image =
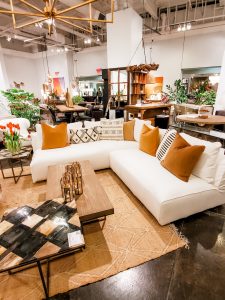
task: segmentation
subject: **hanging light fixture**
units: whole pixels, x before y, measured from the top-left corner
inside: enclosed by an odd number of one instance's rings
[[[113,23],[114,11],[114,0],[111,0],[111,20],[100,20],[92,18],[92,3],[99,1],[97,0],[88,0],[67,8],[62,10],[58,10],[56,6],[57,0],[43,0],[45,6],[41,9],[25,0],[19,0],[20,3],[26,5],[36,12],[29,12],[31,11],[23,12],[14,10],[14,0],[9,0],[10,2],[11,10],[0,10],[0,14],[4,14],[11,15],[13,23],[14,29],[18,29],[26,27],[41,22],[46,22],[48,26],[49,35],[52,35],[54,32],[54,28],[56,21],[76,28],[87,32],[92,33],[92,23]],[[69,16],[65,13],[71,12],[83,6],[89,6],[89,17],[87,18],[78,17],[74,16]],[[17,26],[16,21],[16,16],[22,16],[31,17],[35,17],[39,18],[34,21],[27,22],[21,25]],[[74,23],[74,21],[81,21],[86,22],[90,25],[88,27],[84,27]]]

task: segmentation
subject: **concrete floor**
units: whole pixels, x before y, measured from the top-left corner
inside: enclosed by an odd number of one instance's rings
[[[156,300],[174,300],[192,299],[205,300],[225,300],[225,228],[224,224],[225,220],[225,205],[176,222],[174,223],[189,241],[189,249],[182,248],[156,259],[139,266],[123,272],[99,282],[85,286],[51,298],[53,300],[67,300],[71,299],[82,300],[117,300]]]

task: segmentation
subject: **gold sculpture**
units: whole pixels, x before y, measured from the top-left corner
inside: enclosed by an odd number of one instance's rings
[[[61,179],[60,183],[61,185],[62,195],[65,201],[66,202],[70,202],[76,199],[76,195],[80,195],[83,193],[83,189],[82,174],[80,163],[76,162],[75,162],[70,165],[66,165],[65,170]]]
[[[24,11],[18,11],[14,10],[14,0],[9,0],[10,5],[12,10],[0,10],[0,13],[12,15],[14,29],[18,29],[38,23],[46,22],[48,26],[49,35],[53,34],[54,28],[56,22],[60,22],[64,24],[69,25],[92,34],[93,29],[92,28],[92,23],[113,23],[114,5],[114,0],[111,0],[111,16],[112,14],[111,20],[100,20],[92,18],[92,3],[99,1],[97,0],[88,0],[62,10],[57,10],[56,6],[57,0],[43,0],[44,6],[42,9],[30,3],[26,0],[19,0],[19,2],[27,6],[36,12]],[[89,6],[89,16],[90,17],[86,18],[64,15],[68,12],[75,11],[73,10],[84,6]],[[16,16],[18,15],[29,17],[38,17],[34,20],[18,26],[16,24]],[[84,21],[89,23],[89,27],[84,27],[73,23],[73,21]]]
[[[65,96],[66,100],[66,106],[70,108],[72,108],[74,106],[73,101],[71,95],[71,94],[68,89],[67,87],[67,91]]]

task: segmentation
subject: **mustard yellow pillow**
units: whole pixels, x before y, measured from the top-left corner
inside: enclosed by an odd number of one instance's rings
[[[43,150],[50,149],[66,147],[68,144],[67,129],[67,125],[66,123],[62,123],[53,127],[46,124],[41,124],[42,130],[42,148]]]
[[[186,182],[188,181],[191,174],[202,153],[204,152],[205,146],[198,146],[196,145],[192,146],[184,139],[177,133],[175,138],[166,156],[162,162],[161,161],[161,165],[178,178]]]
[[[124,140],[128,141],[132,141],[136,140],[134,138],[134,132],[135,120],[130,120],[132,121],[124,122],[123,125],[123,130]]]
[[[155,156],[159,145],[160,139],[159,132],[159,128],[157,127],[150,128],[144,124],[142,128],[141,135],[140,134],[139,149],[142,151],[152,156]]]

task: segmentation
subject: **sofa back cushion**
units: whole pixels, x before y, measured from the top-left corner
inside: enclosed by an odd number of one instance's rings
[[[215,185],[220,191],[225,192],[225,149],[220,148],[219,153],[217,159],[216,166],[215,179],[214,183]]]
[[[176,130],[168,130],[164,135],[158,148],[156,154],[157,159],[160,161],[162,161],[165,157],[176,136],[177,133]]]
[[[150,128],[144,124],[142,130],[139,143],[139,149],[144,152],[152,156],[155,156],[156,154],[157,149],[159,145],[160,138],[159,137],[159,129],[158,127],[154,127]]]
[[[76,130],[70,130],[70,140],[71,144],[76,144],[93,142],[98,141],[100,140],[101,128],[102,127],[95,127],[91,128],[84,128]]]
[[[130,120],[132,121],[124,122],[123,125],[123,130],[124,140],[128,141],[132,141],[136,140],[134,138],[134,132],[135,120]]]
[[[205,148],[205,146],[198,146],[196,145],[192,146],[183,138],[181,136],[178,132],[167,154],[161,163],[162,166],[178,178],[186,182],[188,181],[191,174],[195,166],[202,154]]]
[[[152,125],[151,124],[151,121],[147,120],[141,120],[137,118],[135,118],[134,133],[134,140],[138,142],[139,142],[141,134],[142,128],[144,124],[148,126]]]
[[[49,125],[45,124],[43,124],[41,125],[42,129],[42,150],[58,148],[62,148],[67,146],[68,144],[67,125],[67,123],[62,123],[53,127]]]
[[[123,140],[123,125],[124,121],[121,117],[121,119],[116,119],[110,120],[112,119],[107,119],[101,120],[100,125],[102,128],[101,136],[101,140]]]
[[[194,169],[193,170],[192,174],[202,179],[211,184],[213,184],[215,179],[216,167],[216,163],[219,152],[221,148],[221,143],[217,142],[211,142],[203,140],[196,138],[184,133],[181,133],[181,135],[189,144],[194,145],[203,145],[205,146],[205,150],[203,154],[201,156]]]

